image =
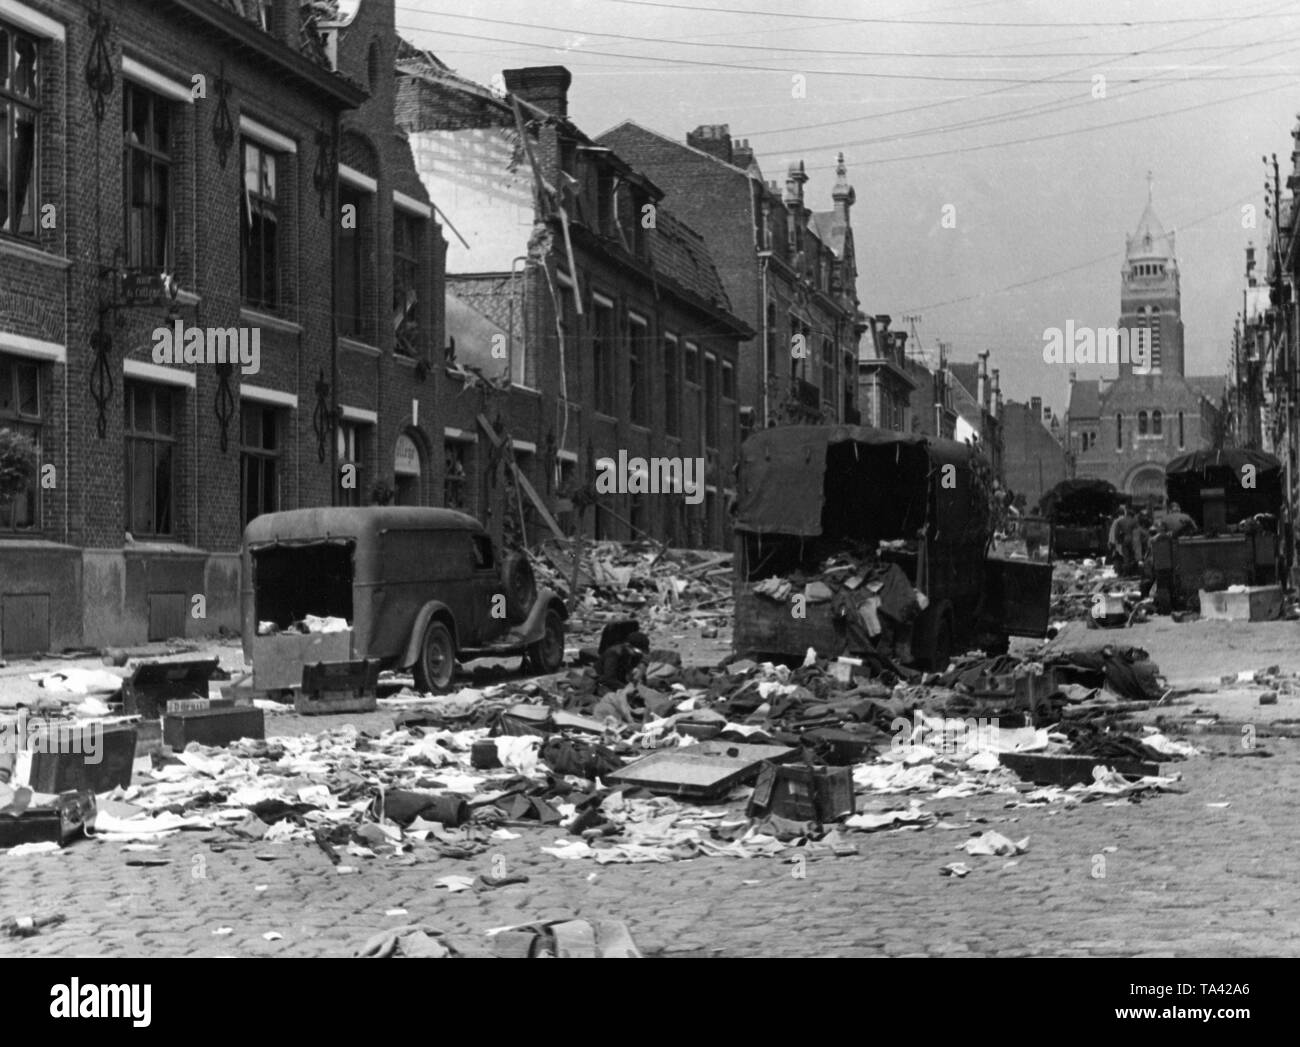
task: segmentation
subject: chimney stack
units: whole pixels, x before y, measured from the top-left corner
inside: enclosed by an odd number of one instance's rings
[[[989,408],[991,416],[995,419],[1000,416],[1001,397],[999,375],[999,369],[993,369],[992,372],[990,406]]]
[[[567,120],[567,94],[572,78],[570,71],[564,66],[555,65],[504,70],[503,75],[507,90],[511,93],[552,115]]]
[[[976,396],[977,402],[982,408],[986,408],[990,405],[988,401],[987,362],[990,355],[989,349],[978,354],[977,377],[977,392]]]
[[[727,123],[718,125],[700,125],[686,136],[687,144],[729,164],[733,164],[733,148]]]
[[[732,150],[732,163],[739,168],[748,169],[754,161],[754,153],[748,139],[733,141]]]
[[[1033,396],[1030,402],[1032,412],[1036,420],[1041,421],[1044,416],[1042,403],[1042,399],[1038,396]]]

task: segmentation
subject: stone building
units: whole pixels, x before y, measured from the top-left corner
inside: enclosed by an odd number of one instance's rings
[[[1125,262],[1121,270],[1121,308],[1117,329],[1133,348],[1140,338],[1149,349],[1149,362],[1120,361],[1117,379],[1082,380],[1071,370],[1067,424],[1069,453],[1073,454],[1077,476],[1104,479],[1141,500],[1163,500],[1165,464],[1177,455],[1210,446],[1215,438],[1225,378],[1186,376],[1180,282],[1173,232],[1166,232],[1155,214],[1149,197],[1134,234],[1127,238]]]
[[[1027,510],[1032,510],[1043,494],[1070,476],[1070,464],[1066,450],[1062,443],[1059,422],[1054,418],[1050,407],[1044,407],[1040,397],[1033,397],[1028,404],[1012,401],[1005,402],[1001,415],[1003,480],[1007,488],[1017,496],[1024,495]]]
[[[570,72],[559,66],[506,70],[496,91],[459,77],[434,56],[409,49],[400,64],[399,121],[409,134],[422,180],[448,227],[446,392],[439,402],[435,455],[446,463],[443,502],[476,511],[492,529],[506,528],[521,514],[530,540],[547,534],[531,496],[502,495],[511,479],[481,417],[509,448],[527,483],[563,529],[616,540],[649,535],[675,544],[722,547],[730,540],[727,514],[740,435],[740,347],[755,333],[737,316],[702,236],[668,206],[664,189],[629,155],[587,136],[568,114]],[[705,484],[697,499],[680,490],[648,492],[629,479],[625,490],[598,494],[588,513],[579,498],[591,492],[602,463],[657,459],[701,460]]]
[[[686,135],[684,142],[626,120],[598,137],[598,142],[628,159],[665,191],[665,203],[706,239],[735,312],[754,330],[754,337],[740,348],[738,386],[744,431],[785,421],[857,423],[861,418],[857,404],[859,340],[869,324],[859,310],[852,210],[856,198],[842,153],[838,157],[828,210],[814,210],[806,187],[811,179],[802,160],[789,163],[783,186],[765,179],[748,141],[732,141],[728,125],[702,125]]]
[[[349,16],[294,0],[123,0],[102,7],[71,0],[6,0],[0,7],[0,123],[16,129],[17,148],[0,170],[0,424],[30,436],[42,468],[39,482],[0,505],[0,652],[6,654],[197,635],[239,627],[239,550],[244,524],[259,512],[369,499],[372,486],[396,482],[394,463],[408,442],[420,448],[420,402],[433,403],[416,363],[442,341],[435,283],[442,238],[407,148],[393,133],[394,0],[360,0]],[[186,351],[168,357],[165,337],[179,326]],[[410,500],[427,500],[428,490],[407,485]],[[231,364],[232,344],[246,353]]]

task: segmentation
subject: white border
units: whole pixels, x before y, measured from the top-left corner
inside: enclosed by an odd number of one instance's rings
[[[67,351],[64,345],[0,330],[0,351],[23,357],[67,365]]]
[[[342,418],[346,420],[361,422],[373,425],[377,425],[378,421],[378,416],[377,412],[373,410],[341,405]]]
[[[0,15],[19,28],[38,35],[61,42],[65,42],[65,28],[63,24],[15,0],[0,0]]]
[[[431,206],[394,189],[393,194],[393,203],[395,207],[427,219],[432,218],[432,210]]]
[[[512,446],[514,450],[521,451],[532,454],[536,454],[537,450],[537,446],[535,442],[528,441],[517,439],[512,439]]]
[[[634,325],[649,328],[649,320],[637,312],[629,310],[628,315],[629,321]]]
[[[363,191],[373,194],[377,192],[377,180],[347,165],[340,163],[338,167],[338,175],[341,181]]]
[[[241,113],[239,123],[239,127],[241,134],[275,150],[286,153],[297,154],[297,143],[292,139],[278,132],[250,117]]]
[[[124,376],[192,389],[196,389],[196,375],[192,372],[187,372],[171,367],[126,358],[123,362],[123,372]]]
[[[271,405],[288,407],[295,410],[298,408],[298,397],[294,394],[259,386],[240,383],[240,398]]]
[[[122,58],[121,72],[124,79],[128,79],[148,87],[157,93],[173,100],[193,105],[194,100],[192,90],[181,83],[129,56],[124,54]]]
[[[591,296],[594,304],[600,307],[613,310],[614,304],[613,300],[599,293],[593,291]]]

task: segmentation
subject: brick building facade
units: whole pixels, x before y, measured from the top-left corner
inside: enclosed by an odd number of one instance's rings
[[[244,522],[261,511],[362,500],[376,481],[391,480],[399,434],[420,448],[419,401],[433,402],[417,364],[440,339],[441,310],[433,290],[441,239],[406,146],[392,134],[393,0],[366,0],[346,22],[304,21],[298,0],[122,0],[93,9],[71,0],[7,0],[0,8],[0,30],[10,75],[0,87],[0,114],[21,121],[36,160],[17,156],[0,186],[0,425],[23,430],[38,445],[43,482],[0,507],[0,652],[9,653],[202,634],[238,627],[239,549]],[[159,362],[157,330],[176,326],[210,333],[203,348],[229,358],[226,334],[242,339],[248,356],[227,368],[200,351]],[[395,318],[394,272],[408,285]],[[335,326],[335,294],[353,305]],[[394,245],[394,224],[403,226],[400,259]],[[417,485],[406,497],[427,500],[430,491]]]
[[[730,539],[727,512],[739,437],[738,345],[754,333],[736,316],[702,237],[663,206],[663,191],[627,159],[587,137],[568,115],[569,72],[561,66],[506,70],[502,92],[461,79],[433,56],[410,49],[399,66],[398,121],[409,134],[419,171],[448,231],[446,393],[439,402],[440,453],[445,464],[443,502],[476,512],[494,532],[507,528],[521,514],[530,540],[546,534],[529,500],[509,491],[510,478],[480,417],[509,445],[522,474],[564,529],[623,540],[645,534],[676,544],[720,547]],[[687,458],[705,462],[703,500],[691,505],[680,491],[599,493],[590,513],[583,509],[580,492],[590,492],[600,463],[624,459]]]
[[[704,125],[689,133],[683,143],[627,120],[597,138],[629,160],[664,189],[666,202],[706,239],[735,310],[756,332],[753,340],[740,348],[740,402],[749,428],[784,421],[860,422],[857,403],[859,342],[869,323],[860,312],[851,210],[857,197],[849,182],[843,155],[839,156],[829,210],[813,211],[804,187],[810,178],[802,161],[789,164],[783,189],[765,180],[748,142],[733,142],[727,125]]]

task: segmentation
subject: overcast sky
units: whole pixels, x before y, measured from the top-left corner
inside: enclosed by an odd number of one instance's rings
[[[1125,236],[1139,222],[1151,170],[1156,214],[1177,233],[1189,373],[1221,374],[1241,298],[1246,242],[1266,242],[1263,154],[1277,152],[1285,185],[1300,99],[1300,0],[966,0],[803,0],[799,4],[761,0],[397,0],[398,31],[466,75],[488,84],[502,68],[563,63],[573,72],[569,115],[593,137],[626,118],[679,138],[699,124],[729,124],[734,138],[749,138],[766,178],[783,182],[788,161],[803,158],[809,171],[808,201],[816,209],[829,209],[835,154],[843,149],[858,199],[853,216],[863,307],[874,314],[919,315],[920,341],[933,359],[942,340],[958,361],[990,348],[1007,396],[1065,406],[1068,368],[1042,363],[1043,331],[1049,327],[1115,325]],[[1243,205],[1257,208],[1258,228],[1244,229]],[[795,97],[795,74],[804,77],[805,97]],[[1114,368],[1091,367],[1080,374],[1113,373]]]

